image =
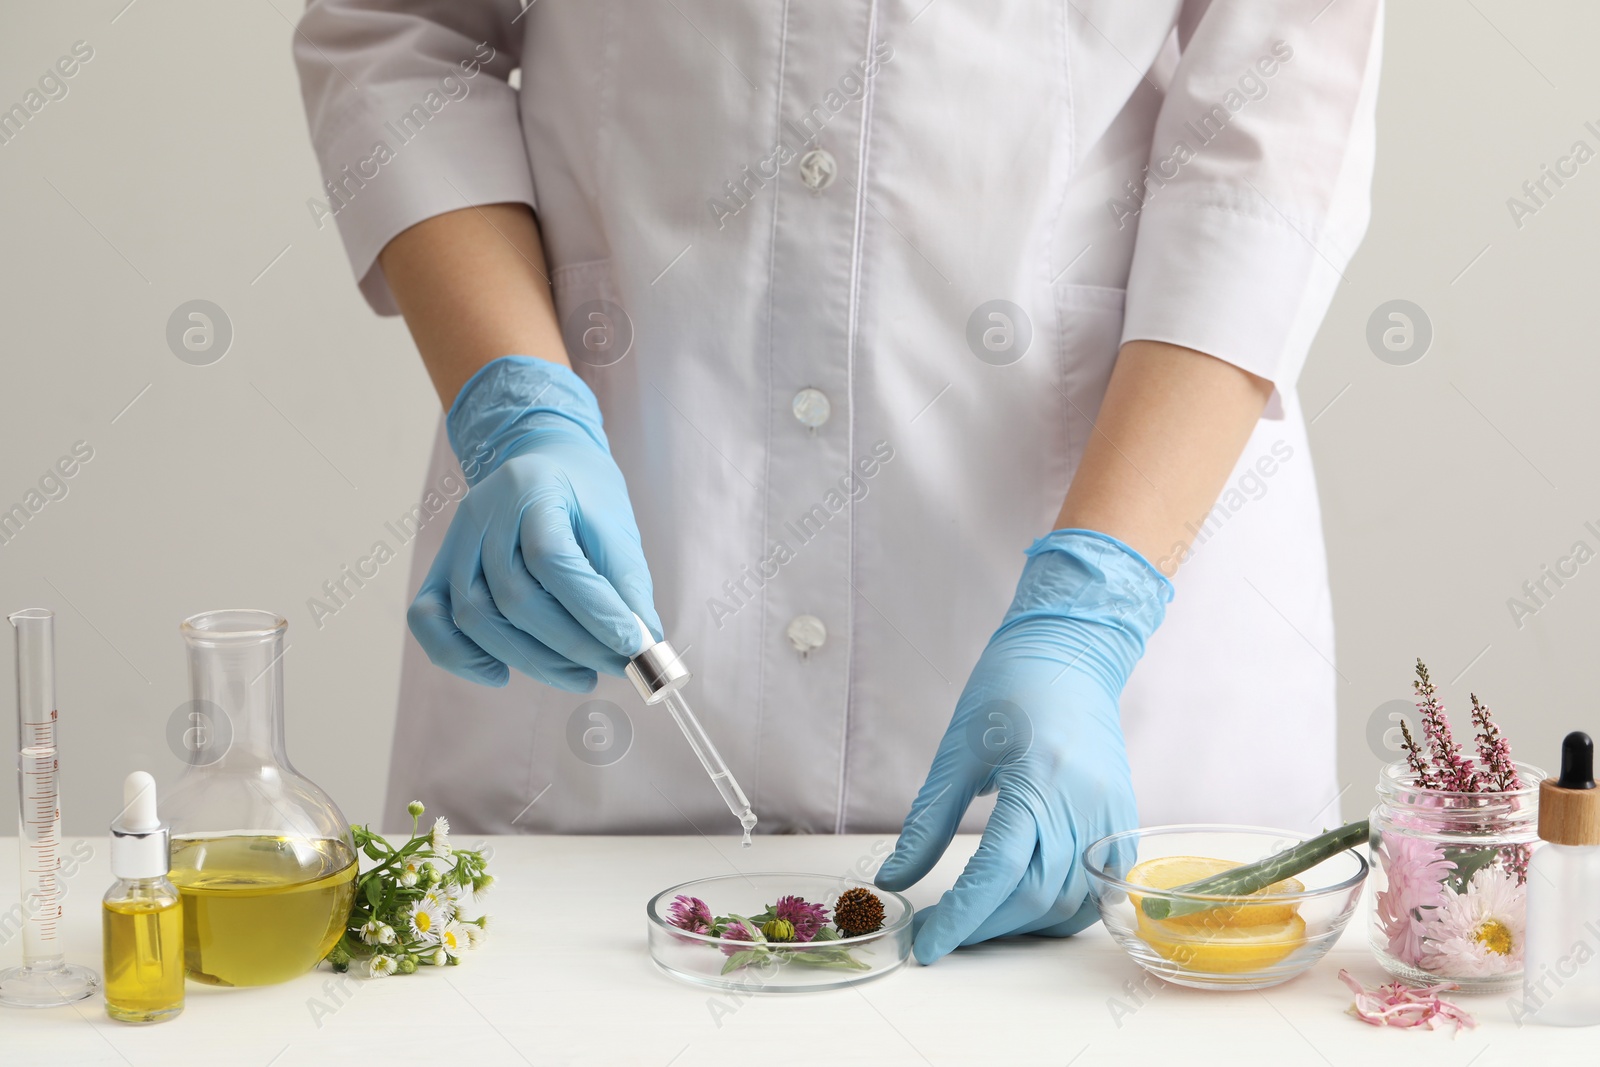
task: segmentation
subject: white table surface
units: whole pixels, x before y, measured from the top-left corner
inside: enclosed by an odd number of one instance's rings
[[[190,984],[185,1013],[170,1022],[140,1027],[111,1022],[97,997],[73,1007],[36,1011],[0,1008],[0,1065],[287,1067],[300,1064],[599,1065],[943,1065],[950,1064],[1129,1065],[1212,1063],[1242,1065],[1447,1065],[1453,1067],[1594,1062],[1600,1031],[1515,1026],[1505,996],[1459,997],[1481,1026],[1465,1033],[1379,1030],[1343,1014],[1352,997],[1335,976],[1343,966],[1371,985],[1383,978],[1365,946],[1365,913],[1357,916],[1328,957],[1305,976],[1268,991],[1223,993],[1181,989],[1145,977],[1098,926],[1071,940],[1024,938],[961,950],[932,967],[908,966],[877,981],[826,993],[740,996],[684,985],[655,970],[646,949],[644,906],[657,890],[686,880],[735,871],[796,871],[843,874],[863,862],[870,871],[893,840],[866,836],[760,837],[749,851],[733,837],[527,837],[491,838],[496,885],[485,904],[494,921],[490,940],[456,966],[371,981],[350,980],[340,996],[327,967],[281,986],[233,991]],[[72,878],[65,903],[68,959],[100,967],[99,900],[109,881],[104,840],[89,839],[95,855]],[[965,837],[911,897],[921,907],[952,882],[977,840]],[[16,848],[0,840],[0,912],[16,901]],[[20,962],[20,937],[0,945],[0,966]]]

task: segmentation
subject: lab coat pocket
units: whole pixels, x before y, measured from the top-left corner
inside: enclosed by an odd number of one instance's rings
[[[1125,291],[1120,288],[1075,284],[1055,285],[1053,295],[1058,330],[1061,383],[1064,405],[1069,478],[1075,472],[1093,429],[1117,354],[1122,331]]]
[[[575,369],[581,374],[588,368],[608,367],[623,361],[633,349],[634,323],[621,302],[609,259],[600,259],[559,267],[551,275],[556,309],[568,355]]]

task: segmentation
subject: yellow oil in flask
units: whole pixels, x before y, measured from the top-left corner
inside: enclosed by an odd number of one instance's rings
[[[291,765],[285,748],[284,677],[287,621],[273,612],[229,609],[191,616],[180,627],[188,651],[192,697],[168,740],[184,751],[189,766],[167,794],[172,850],[170,877],[182,898],[184,965],[190,979],[215,986],[262,986],[288,981],[315,968],[342,935],[354,896],[357,861],[350,825],[330,796]]]
[[[341,937],[352,904],[358,859],[344,840],[241,835],[174,839],[171,876],[183,900],[183,938],[187,976],[202,983],[227,986],[255,986],[282,982],[311,970]]]

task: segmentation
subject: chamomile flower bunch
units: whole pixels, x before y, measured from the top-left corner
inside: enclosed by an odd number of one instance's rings
[[[457,965],[463,952],[483,944],[490,919],[486,913],[470,919],[463,915],[464,906],[482,897],[494,880],[487,870],[488,858],[483,851],[459,848],[451,843],[448,820],[440,817],[425,831],[420,822],[426,808],[417,800],[407,806],[414,823],[409,840],[397,849],[367,826],[351,827],[357,849],[375,865],[359,875],[345,932],[326,958],[336,972],[352,971],[365,978],[414,973],[419,966]]]

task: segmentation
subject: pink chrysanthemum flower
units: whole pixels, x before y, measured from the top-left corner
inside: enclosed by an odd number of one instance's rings
[[[678,895],[668,907],[667,919],[672,925],[694,933],[706,934],[712,931],[712,916],[707,904],[700,899],[684,895]]]
[[[1432,973],[1464,977],[1486,977],[1522,969],[1525,925],[1525,887],[1519,885],[1513,872],[1497,864],[1480,869],[1471,879],[1464,894],[1446,893],[1443,903],[1433,911],[1419,965]]]
[[[773,906],[773,913],[776,918],[790,922],[795,928],[795,942],[809,942],[828,921],[828,908],[823,905],[810,903],[797,896],[785,896],[779,898]]]
[[[1445,896],[1443,881],[1456,866],[1444,856],[1442,848],[1428,841],[1401,833],[1381,835],[1380,846],[1387,885],[1374,899],[1381,928],[1388,937],[1388,951],[1396,960],[1418,967],[1424,948],[1423,937]]]

